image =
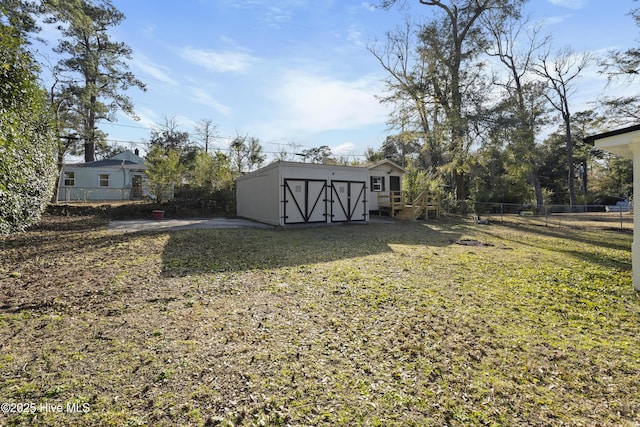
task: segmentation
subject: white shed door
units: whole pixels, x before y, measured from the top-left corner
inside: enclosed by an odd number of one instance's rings
[[[285,224],[322,222],[326,222],[327,212],[327,184],[325,180],[302,179],[284,179],[283,191],[284,219]]]
[[[368,212],[367,209],[366,192],[367,190],[365,182],[355,181],[331,181],[331,222],[362,221],[366,221]]]

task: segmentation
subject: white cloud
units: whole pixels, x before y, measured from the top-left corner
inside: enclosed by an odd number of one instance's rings
[[[357,27],[353,25],[348,28],[347,33],[347,38],[349,42],[359,47],[361,47],[365,46],[365,44],[362,40],[362,31]]]
[[[138,124],[143,127],[150,129],[155,128],[160,118],[156,112],[151,109],[144,107],[136,107],[136,114],[139,118]]]
[[[173,86],[177,85],[177,83],[174,79],[169,76],[170,69],[169,68],[152,62],[145,56],[141,54],[137,54],[135,63],[136,67],[141,70],[152,78],[165,83],[169,84]]]
[[[558,6],[570,9],[577,10],[581,9],[586,6],[587,2],[587,0],[547,0],[551,3],[557,6]]]
[[[344,155],[350,155],[354,153],[356,149],[356,145],[350,142],[347,142],[334,147],[331,147],[331,151],[333,155],[341,156]]]
[[[225,117],[229,117],[232,115],[232,111],[230,107],[219,102],[209,93],[204,89],[200,87],[190,87],[189,91],[192,100],[198,103],[212,108],[221,115]]]
[[[254,61],[253,57],[246,53],[241,51],[218,51],[192,48],[188,47],[183,49],[180,53],[182,57],[193,63],[201,66],[210,71],[223,73],[224,72],[244,72],[248,70]]]
[[[377,8],[375,4],[368,2],[361,2],[361,7],[370,12],[375,12]]]
[[[282,117],[280,127],[292,131],[309,133],[336,130],[356,129],[372,124],[384,123],[387,113],[373,96],[380,91],[379,78],[364,77],[358,80],[350,81],[292,71],[285,74],[282,83],[274,89],[273,94],[281,108],[280,113]]]

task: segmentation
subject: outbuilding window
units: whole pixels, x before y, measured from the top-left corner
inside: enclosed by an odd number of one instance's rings
[[[68,171],[64,172],[63,180],[64,186],[70,187],[75,185],[75,172],[71,171]]]
[[[109,174],[99,174],[99,187],[109,187]]]
[[[373,176],[375,177],[371,177],[371,187],[372,191],[376,192],[380,192],[385,191],[385,182],[384,177],[377,177]]]

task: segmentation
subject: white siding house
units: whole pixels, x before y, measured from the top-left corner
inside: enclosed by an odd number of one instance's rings
[[[360,167],[316,164],[277,161],[265,167],[238,178],[236,182],[237,210],[238,216],[269,224],[280,225],[307,223],[329,223],[359,221],[368,221],[368,185],[369,179],[368,170]]]
[[[146,186],[144,172],[146,168],[144,159],[129,150],[108,159],[86,163],[72,164],[64,164],[60,176],[57,200],[61,202],[86,201],[102,201],[131,200],[141,198],[149,194]]]
[[[381,195],[383,201],[389,202],[391,192],[402,192],[402,179],[406,170],[390,160],[386,159],[375,163],[365,166],[368,171],[369,179],[369,211],[379,211],[378,199]]]

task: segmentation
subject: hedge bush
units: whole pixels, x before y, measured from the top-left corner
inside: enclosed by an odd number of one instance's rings
[[[11,27],[0,24],[0,99],[0,235],[21,231],[39,221],[40,217],[52,195],[57,175],[55,135],[50,124],[46,98],[46,94],[38,84],[37,65],[25,49],[22,41]]]

